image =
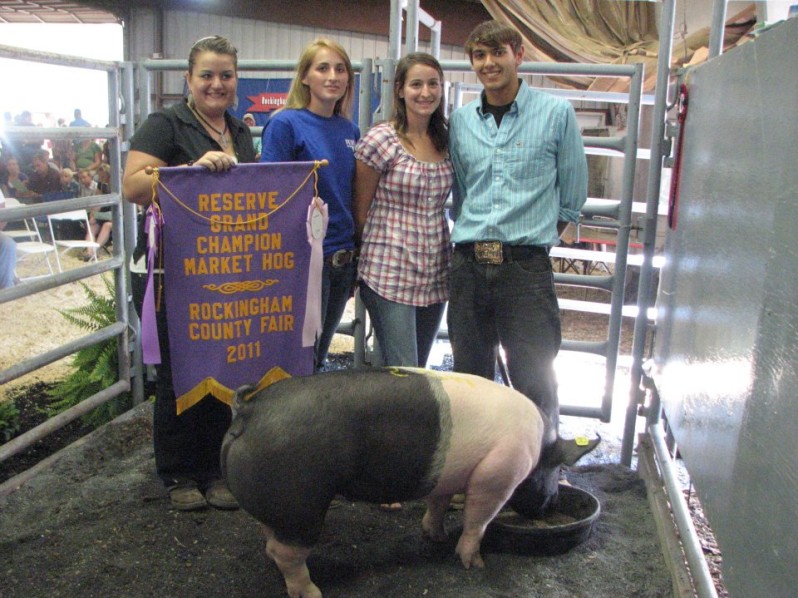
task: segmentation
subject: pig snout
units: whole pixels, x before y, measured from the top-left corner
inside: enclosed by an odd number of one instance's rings
[[[539,466],[516,488],[508,503],[511,508],[521,515],[529,519],[539,519],[543,518],[557,507],[559,496],[559,490],[560,470],[562,465],[572,466],[580,459],[597,447],[602,438],[598,437],[587,442],[558,438],[555,443],[544,447],[543,452]]]

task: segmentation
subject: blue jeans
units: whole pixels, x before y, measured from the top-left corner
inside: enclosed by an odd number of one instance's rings
[[[347,303],[353,292],[356,273],[356,265],[354,261],[342,266],[335,267],[325,261],[322,272],[322,295],[321,299],[322,323],[322,332],[316,343],[315,352],[315,367],[318,372],[324,368],[330,344],[345,310]]]
[[[360,288],[360,295],[367,309],[373,324],[383,359],[383,365],[425,367],[442,319],[445,303],[439,303],[424,307],[420,307],[394,302],[384,298],[361,281]]]
[[[0,233],[0,289],[14,286],[15,282],[16,250],[16,243],[12,237]]]
[[[509,377],[513,387],[531,399],[549,419],[553,431],[558,430],[559,404],[553,363],[561,344],[561,324],[550,259],[544,252],[520,260],[494,265],[477,263],[471,253],[455,250],[452,261],[448,315],[449,336],[453,352],[454,371],[474,374],[493,380],[499,346],[504,349]]]

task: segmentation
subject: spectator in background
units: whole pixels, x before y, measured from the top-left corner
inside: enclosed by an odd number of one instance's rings
[[[69,127],[91,127],[92,125],[82,117],[81,109],[74,109],[74,120],[70,122]]]
[[[26,139],[18,143],[15,153],[20,161],[21,170],[30,172],[32,167],[32,158],[42,147],[44,139]],[[15,117],[15,126],[24,126],[35,127],[30,111],[25,110]]]
[[[52,150],[54,163],[60,168],[70,167],[70,150],[72,147],[72,143],[67,139],[52,140]],[[57,127],[66,127],[66,123],[63,118],[59,118],[57,122]]]
[[[60,173],[62,186],[61,190],[72,195],[72,196],[77,197],[80,189],[79,183],[75,180],[74,172],[69,168],[62,168]]]
[[[253,142],[256,155],[256,160],[260,159],[262,144],[262,140],[260,136],[258,136],[253,138]],[[247,126],[251,128],[257,126],[254,116],[250,113],[248,113],[243,116],[243,121]]]
[[[106,166],[110,165],[111,161],[110,156],[110,144],[109,140],[105,139],[100,141],[101,148],[101,152],[102,164]],[[111,124],[107,124],[105,128],[110,128]]]
[[[111,238],[112,230],[111,211],[104,211],[106,207],[102,208],[96,208],[89,211],[89,219],[91,234],[87,231],[85,237],[86,241],[94,240],[103,250]],[[96,258],[96,250],[92,248],[88,248],[80,257],[83,261],[90,261]]]
[[[90,170],[86,169],[83,169],[78,172],[78,183],[79,187],[77,197],[85,197],[99,194],[98,188],[98,184],[94,179]]]
[[[102,148],[92,139],[82,139],[76,147],[75,152],[74,167],[78,170],[87,169],[91,170],[93,176],[102,164]]]
[[[89,210],[90,225],[94,239],[103,249],[109,241],[112,235],[112,206],[103,206]],[[79,172],[81,192],[80,197],[110,193],[110,167],[104,163],[97,171],[96,181],[92,177],[90,171],[86,169]],[[88,250],[82,258],[86,261],[92,260],[95,254],[94,250]],[[86,241],[92,240],[87,231]]]
[[[111,192],[110,181],[111,183],[110,166],[107,164],[103,164],[97,172],[95,176],[98,192],[101,194],[108,194]],[[108,211],[112,208],[108,207]]]
[[[2,185],[2,192],[8,197],[12,197],[21,200],[32,195],[27,186],[28,180],[28,176],[21,171],[19,163],[16,157],[10,155],[5,161],[5,169],[6,171]]]
[[[33,172],[29,178],[28,185],[28,189],[33,193],[32,197],[35,202],[41,202],[44,194],[56,192],[60,192],[62,187],[61,176],[59,170],[54,166],[50,164],[46,150],[42,150],[33,156],[32,163]]]
[[[16,248],[16,243],[13,238],[1,232],[5,228],[6,222],[0,222],[0,290],[2,289],[14,286],[15,282]],[[0,209],[5,208],[5,198],[2,192],[0,192]]]

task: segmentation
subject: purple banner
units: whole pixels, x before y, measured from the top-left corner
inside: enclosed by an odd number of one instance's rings
[[[179,414],[209,394],[228,404],[237,386],[257,383],[275,365],[294,377],[313,374],[313,345],[320,326],[320,286],[323,257],[322,244],[327,222],[326,206],[314,194],[317,165],[311,162],[241,165],[223,173],[213,173],[202,167],[160,168],[158,194],[163,220],[161,233],[172,372]]]

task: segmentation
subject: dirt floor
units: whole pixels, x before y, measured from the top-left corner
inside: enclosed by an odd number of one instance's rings
[[[61,452],[53,464],[9,494],[13,482],[0,486],[0,598],[115,596],[125,597],[277,597],[285,595],[282,577],[265,555],[259,526],[247,513],[210,510],[188,513],[174,511],[155,476],[151,436],[151,405],[146,403]],[[634,470],[619,465],[620,438],[617,427],[565,416],[562,427],[564,435],[602,433],[603,443],[584,463],[567,472],[567,481],[596,495],[602,508],[589,539],[565,554],[547,558],[485,548],[486,569],[465,571],[454,552],[462,512],[449,511],[447,525],[452,539],[443,545],[433,544],[420,537],[423,503],[407,503],[401,512],[385,513],[374,505],[346,503],[328,512],[323,536],[308,562],[312,576],[326,597],[371,597],[402,598],[416,596],[487,598],[527,596],[560,597],[672,596],[671,582],[642,483]],[[83,291],[75,287],[47,292],[45,307],[34,298],[1,306],[0,317],[3,327],[27,320],[19,335],[55,342],[72,331],[59,332],[58,317],[42,318],[43,311],[80,303]],[[58,378],[68,366],[56,364],[49,372],[40,372],[1,389],[10,393],[20,393]],[[0,367],[9,367],[3,360],[19,360],[19,353],[0,343]],[[563,318],[567,337],[571,326],[588,329],[588,322]],[[9,461],[0,464],[0,482],[11,473]],[[601,323],[590,322],[591,334],[601,335]]]
[[[54,465],[0,501],[0,566],[3,598],[22,597],[125,596],[275,597],[284,595],[283,582],[274,565],[266,559],[258,524],[244,512],[205,511],[186,513],[173,510],[155,477],[151,440],[151,407],[147,402],[123,418],[94,432],[82,445],[68,448]],[[601,502],[601,513],[588,540],[566,554],[554,557],[537,557],[485,550],[486,569],[465,571],[453,551],[462,512],[452,510],[447,517],[452,539],[441,546],[422,539],[419,528],[424,505],[409,502],[401,512],[387,514],[373,505],[346,503],[328,512],[324,533],[308,564],[314,579],[328,597],[503,597],[530,596],[563,597],[671,596],[671,584],[643,486],[633,470],[611,463],[596,463],[576,467],[566,475],[570,483],[593,493]]]

